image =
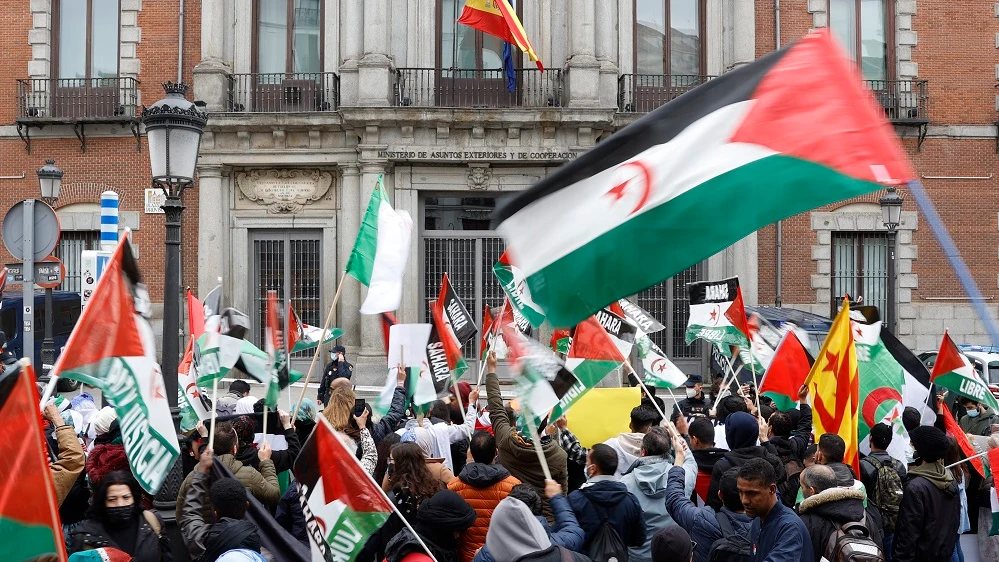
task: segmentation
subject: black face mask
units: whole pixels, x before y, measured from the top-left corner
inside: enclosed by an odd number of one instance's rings
[[[128,526],[134,518],[135,514],[135,505],[111,507],[106,509],[106,523],[108,527],[115,528],[120,528]]]

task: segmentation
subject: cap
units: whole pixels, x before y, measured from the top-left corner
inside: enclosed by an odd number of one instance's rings
[[[342,345],[337,345],[332,348],[331,352],[334,353],[345,353],[346,351],[345,347]]]
[[[697,374],[690,374],[686,382],[685,381],[685,386],[689,388],[694,387],[695,384],[698,384],[703,382],[702,376]]]

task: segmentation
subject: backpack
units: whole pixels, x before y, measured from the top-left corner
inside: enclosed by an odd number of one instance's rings
[[[589,549],[587,554],[593,562],[628,562],[628,549],[612,525],[608,522],[602,506],[590,501],[590,505],[596,509],[601,519],[601,524],[590,543]]]
[[[865,461],[870,461],[876,468],[875,488],[871,497],[871,501],[878,509],[882,516],[884,533],[889,534],[894,532],[899,511],[899,507],[903,492],[901,480],[891,461],[885,462],[874,457],[868,457]]]
[[[782,503],[789,508],[793,508],[796,502],[796,498],[800,487],[800,474],[805,468],[802,461],[796,458],[792,457],[785,460],[782,458],[787,476],[786,480],[780,483],[777,487]]]
[[[823,556],[830,562],[885,562],[883,551],[870,537],[870,533],[866,526],[866,513],[860,522],[849,522],[836,528],[830,535]]]
[[[754,559],[752,542],[746,537],[735,532],[727,515],[719,511],[714,514],[723,536],[712,543],[709,555],[708,562],[748,562]]]

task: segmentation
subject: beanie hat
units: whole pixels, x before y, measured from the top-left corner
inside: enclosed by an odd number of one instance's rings
[[[69,556],[69,562],[129,562],[134,559],[128,554],[118,549],[109,547],[104,547],[91,550],[77,552]]]
[[[759,425],[756,419],[750,414],[746,412],[735,412],[726,417],[724,426],[727,444],[731,450],[754,446],[759,436]]]
[[[919,426],[909,432],[909,436],[918,456],[924,461],[929,463],[933,463],[943,458],[946,454],[949,447],[949,442],[944,432],[937,428],[932,426]]]
[[[112,423],[117,419],[117,414],[114,408],[110,406],[107,406],[95,413],[91,421],[97,437],[108,432]]]
[[[444,489],[421,503],[417,511],[417,519],[426,522],[432,522],[432,525],[442,530],[453,532],[462,532],[470,528],[477,518],[477,513],[462,497],[455,492],[448,489]]]
[[[684,562],[691,560],[693,547],[689,534],[682,528],[676,525],[670,525],[658,531],[652,538],[651,545],[652,558],[655,560],[666,560]]]
[[[892,441],[892,431],[890,427],[883,423],[878,423],[871,428],[870,433],[870,443],[872,446],[882,450],[886,450]]]

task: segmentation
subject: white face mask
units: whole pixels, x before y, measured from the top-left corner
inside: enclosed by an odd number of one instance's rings
[[[696,396],[696,390],[693,388],[686,388],[685,393],[686,391],[686,395],[688,398],[692,398]]]

